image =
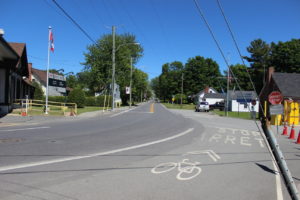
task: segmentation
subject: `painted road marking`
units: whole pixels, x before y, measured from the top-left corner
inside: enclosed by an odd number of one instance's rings
[[[199,175],[202,171],[201,167],[196,166],[200,164],[200,162],[188,162],[189,159],[183,159],[182,161],[177,163],[175,162],[161,163],[151,169],[151,172],[154,174],[159,174],[171,171],[177,167],[178,173],[176,176],[177,179],[183,181],[190,180],[194,178]]]
[[[180,162],[172,162],[160,163],[150,170],[154,174],[159,174],[171,171],[177,167],[178,173],[176,176],[177,179],[183,181],[190,180],[194,178],[199,175],[202,171],[202,169],[198,166],[202,163],[195,161],[197,162],[190,162],[189,159],[184,159]],[[222,158],[218,155],[212,150],[202,150],[200,151],[193,151],[183,154],[183,156],[191,155],[195,155],[206,154],[215,162]]]
[[[111,117],[111,118],[125,113],[133,110],[139,107],[135,107],[130,109],[129,109],[115,114],[109,117]]]
[[[160,143],[168,141],[185,135],[193,131],[194,129],[195,128],[190,128],[185,131],[170,137],[165,138],[163,139],[150,142],[138,145],[128,147],[109,151],[96,153],[87,155],[85,156],[80,156],[68,157],[59,159],[49,160],[44,161],[21,164],[9,166],[0,167],[0,172],[11,170],[19,169],[23,168],[34,167],[38,166],[51,164],[64,162],[69,161],[77,160],[81,159],[90,158],[107,155],[126,151],[140,148]]]
[[[153,113],[154,113],[154,104],[153,102],[150,106],[150,112]]]
[[[196,151],[188,152],[185,154],[183,155],[193,155],[206,154],[215,162],[217,162],[219,158],[220,159],[222,158],[212,150],[203,150],[201,151]]]
[[[44,129],[51,128],[46,126],[44,127],[33,127],[29,128],[15,129],[4,130],[0,130],[0,132],[7,132],[18,131],[29,130],[40,129]]]

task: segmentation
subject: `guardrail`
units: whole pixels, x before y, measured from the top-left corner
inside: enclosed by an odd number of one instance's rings
[[[20,113],[20,114],[24,116],[29,115],[35,115],[44,114],[45,112],[45,100],[41,100],[23,99],[17,99],[14,103],[14,112]],[[51,116],[52,115],[77,116],[77,104],[75,103],[66,103],[60,102],[48,101],[48,112]]]

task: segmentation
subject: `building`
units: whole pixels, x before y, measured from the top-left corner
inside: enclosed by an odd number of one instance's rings
[[[195,93],[194,99],[194,103],[197,104],[198,102],[205,101],[204,96],[205,94],[214,93],[218,93],[214,88],[210,87],[206,86],[208,87],[204,87],[206,88],[204,89],[196,94]]]
[[[32,98],[34,93],[34,88],[31,84],[29,75],[30,73],[29,71],[30,65],[28,65],[27,57],[26,44],[24,43],[10,43],[6,42],[2,35],[0,35],[0,115],[2,116],[12,111],[14,103],[17,99]]]
[[[290,125],[294,123],[295,125],[299,124],[299,117],[300,95],[300,73],[283,73],[275,72],[273,67],[269,67],[267,80],[259,96],[263,108],[260,113],[260,117],[264,115],[264,109],[266,111],[267,118],[271,119],[269,107],[272,106],[268,100],[268,97],[272,91],[276,91],[280,92],[283,96],[283,100],[281,104],[284,106],[284,112],[283,116],[278,116],[277,122],[278,120],[281,124],[283,121],[287,121]],[[273,116],[273,120],[275,119]]]
[[[259,110],[259,101],[257,96],[255,92],[253,91],[229,91],[228,100],[229,104],[228,106],[228,110],[234,112],[247,112],[254,111],[258,112]]]
[[[204,100],[210,104],[208,105],[212,105],[217,103],[218,102],[224,102],[225,96],[226,98],[225,94],[219,93],[206,93],[203,97],[203,99],[206,99]]]

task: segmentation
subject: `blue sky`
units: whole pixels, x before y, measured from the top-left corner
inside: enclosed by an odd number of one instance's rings
[[[184,63],[190,58],[199,55],[216,60],[222,73],[227,67],[205,25],[197,12],[193,0],[56,0],[86,31],[95,41],[105,34],[111,33],[111,26],[116,25],[118,34],[129,32],[137,36],[137,41],[144,47],[144,55],[136,65],[136,66],[149,74],[149,79],[153,78],[161,73],[161,67],[165,62],[180,61]],[[48,25],[53,27],[55,46],[55,52],[51,53],[50,68],[63,69],[67,72],[72,71],[76,73],[81,71],[83,67],[80,63],[84,62],[83,54],[92,42],[70,22],[54,4],[51,0],[1,0],[0,27],[5,30],[5,39],[10,42],[22,42],[27,44],[28,61],[33,63],[33,68],[46,69],[47,59]],[[260,38],[268,42],[286,41],[295,38],[300,39],[300,1],[296,0],[220,0],[221,3],[233,30],[243,55],[248,55],[246,48],[252,40]],[[217,4],[217,0],[197,0],[231,64],[241,63]]]

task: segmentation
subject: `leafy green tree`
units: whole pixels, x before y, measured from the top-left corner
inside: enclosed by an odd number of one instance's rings
[[[40,84],[34,81],[32,84],[35,88],[34,93],[34,99],[36,100],[40,100],[44,99],[44,93]]]
[[[66,78],[66,86],[70,88],[76,88],[78,85],[78,80],[76,76],[74,75],[68,75]]]
[[[87,51],[84,55],[85,57],[84,67],[84,72],[89,74],[89,81],[88,83],[90,91],[97,92],[101,91],[108,86],[107,85],[111,83],[112,55],[112,34],[102,36],[95,44],[88,46]],[[135,45],[132,43],[137,43],[134,35],[128,34],[123,34],[119,35],[116,35],[115,40],[116,51],[115,54],[115,60],[116,64],[115,73],[116,82],[120,87],[121,95],[123,103],[126,103],[127,99],[123,94],[126,86],[129,86],[130,78],[130,57],[133,57],[133,64],[135,64],[143,54],[143,48],[139,45]]]
[[[248,72],[247,74],[247,69],[249,70],[245,65],[239,64],[235,64],[237,65],[232,65],[230,66],[231,72],[232,72],[230,78],[231,76],[230,83],[230,89],[237,88],[235,89],[239,90],[239,88],[236,82],[238,82],[238,83],[242,90],[253,90],[249,77]],[[225,72],[226,76],[227,79],[227,72]]]
[[[213,60],[210,58],[205,58],[200,56],[196,56],[196,57],[188,59],[188,60],[185,66],[184,75],[184,82],[185,86],[184,86],[186,93],[188,96],[193,95],[205,88],[205,86],[208,86],[213,87],[218,90],[220,90],[219,78],[221,77],[221,73],[220,73],[218,64]]]
[[[292,39],[292,40],[285,42],[278,42],[278,44],[272,43],[271,58],[270,64],[271,66],[275,66],[275,71],[279,72],[296,73],[300,73],[300,39]]]
[[[271,46],[264,41],[260,39],[256,39],[251,42],[249,47],[247,47],[247,51],[250,53],[250,57],[243,57],[251,64],[251,68],[249,71],[251,74],[252,79],[254,83],[257,93],[259,93],[263,86],[266,79],[267,69],[269,65],[270,59]]]

